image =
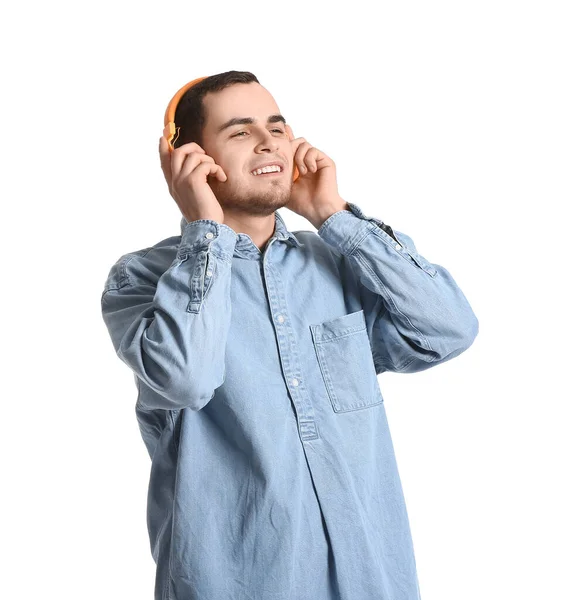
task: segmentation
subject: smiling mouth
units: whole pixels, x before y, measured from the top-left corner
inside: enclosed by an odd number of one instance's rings
[[[272,171],[274,172],[261,173],[263,174],[256,175],[250,174],[254,178],[266,178],[275,176],[279,176],[283,174],[283,171]]]

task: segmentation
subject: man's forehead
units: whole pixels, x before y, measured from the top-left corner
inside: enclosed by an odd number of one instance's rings
[[[202,102],[214,113],[223,116],[225,121],[230,117],[239,115],[246,116],[257,116],[261,117],[262,115],[280,112],[277,103],[271,94],[261,87],[253,88],[247,85],[236,85],[224,89],[219,92],[205,94]]]

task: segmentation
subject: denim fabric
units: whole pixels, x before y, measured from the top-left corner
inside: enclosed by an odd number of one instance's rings
[[[147,519],[150,546],[156,565],[155,600],[419,600],[420,594],[410,527],[378,376],[387,371],[414,374],[461,355],[474,341],[479,323],[462,291],[446,269],[421,257],[410,237],[365,214],[350,201],[347,210],[337,211],[316,231],[288,231],[279,212],[275,211],[275,231],[262,253],[248,236],[213,220],[181,221],[181,234],[123,256],[111,267],[101,299],[102,314],[118,357],[132,370],[138,391],[135,409],[140,431],[152,461],[148,492]]]

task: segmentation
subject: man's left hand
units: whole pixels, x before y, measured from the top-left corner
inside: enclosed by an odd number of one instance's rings
[[[301,137],[295,139],[290,125],[284,125],[291,140],[294,156],[292,170],[296,165],[299,170],[300,176],[293,184],[291,191],[291,198],[286,207],[306,218],[318,229],[327,218],[335,212],[347,209],[347,204],[339,195],[337,186],[336,167],[332,159]]]

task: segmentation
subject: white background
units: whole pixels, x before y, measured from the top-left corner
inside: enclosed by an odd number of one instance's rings
[[[119,599],[152,600],[155,571],[146,528],[146,499],[150,462],[135,419],[136,391],[132,372],[116,357],[100,313],[100,297],[108,270],[119,256],[179,233],[180,212],[167,190],[159,164],[158,147],[166,104],[188,80],[234,69],[253,72],[273,96],[293,130],[336,161],[340,195],[413,239],[421,255],[451,271],[479,318],[480,332],[471,348],[452,361],[416,375],[382,374],[380,378],[411,524],[423,600],[565,599],[564,436],[565,366],[563,215],[566,158],[565,21],[560,2],[450,1],[366,3],[349,1],[336,10],[317,2],[208,4],[204,2],[26,2],[2,10],[0,38],[2,57],[2,338],[2,598]],[[282,208],[288,229],[314,229],[308,221]]]

